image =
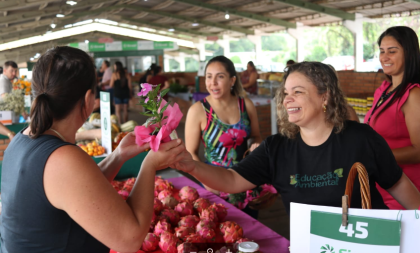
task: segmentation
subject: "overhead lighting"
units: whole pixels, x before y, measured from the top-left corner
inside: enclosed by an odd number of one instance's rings
[[[85,40],[85,43],[88,44],[89,42],[89,40]]]
[[[32,61],[34,61],[34,58],[32,57],[29,59]]]
[[[73,26],[72,24],[67,24],[69,25],[65,25],[64,28],[69,28]]]
[[[36,59],[40,57],[40,53],[36,53],[34,57]]]
[[[197,27],[195,26],[199,26],[199,23],[195,22],[191,24],[193,25],[191,26]]]
[[[58,18],[62,18],[66,16],[63,14],[56,14],[57,19]]]
[[[228,10],[227,12],[226,10],[225,19],[229,19],[230,17],[229,12],[228,14]]]
[[[176,30],[173,28],[168,29],[169,32],[174,32]]]
[[[52,27],[50,28],[54,29],[56,26],[57,25],[53,23],[49,25]]]
[[[72,6],[77,4],[77,2],[73,1],[66,1],[66,5],[67,4]]]
[[[92,19],[88,19],[90,20],[81,21],[73,24],[73,26],[76,26],[88,24],[93,22],[93,20]]]
[[[118,22],[112,21],[113,20],[101,19],[95,19],[95,23],[96,22],[112,25],[118,25]]]

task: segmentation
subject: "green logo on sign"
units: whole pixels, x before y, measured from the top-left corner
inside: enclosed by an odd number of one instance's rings
[[[137,41],[123,41],[122,44],[122,50],[137,50],[138,46],[137,45]]]
[[[335,169],[333,173],[329,172],[324,174],[316,175],[297,174],[293,175],[290,176],[290,185],[294,185],[297,188],[314,188],[321,187],[338,185],[339,179],[343,177],[342,172],[343,174],[343,168]]]
[[[326,245],[321,247],[321,250],[324,250],[319,253],[335,253],[334,250],[335,249],[331,246],[330,248],[330,245],[326,244]]]
[[[104,43],[90,42],[88,45],[90,53],[91,52],[105,51],[105,45]]]
[[[108,118],[104,117],[104,129],[107,130],[107,119]]]

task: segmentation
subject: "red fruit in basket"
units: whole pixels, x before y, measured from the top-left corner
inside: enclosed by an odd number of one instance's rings
[[[175,233],[176,237],[177,237],[184,241],[186,236],[190,234],[194,234],[195,233],[195,229],[190,227],[179,227],[175,228]]]
[[[188,186],[185,186],[179,191],[179,195],[182,200],[186,201],[193,202],[199,198],[199,195],[196,189],[192,187]]]
[[[168,232],[163,232],[160,237],[159,247],[160,247],[163,252],[168,253],[177,253],[177,245],[179,241],[177,237],[176,237],[172,234]]]
[[[203,238],[198,234],[192,234],[188,235],[185,239],[185,242],[194,243],[206,243],[206,240]]]
[[[160,221],[159,220],[155,227],[153,233],[158,236],[159,236],[164,232],[172,232],[172,228],[171,224],[163,220]]]
[[[177,248],[178,253],[183,253],[196,252],[199,250],[191,243],[184,243],[180,244]]]
[[[235,242],[238,244],[244,242],[252,242],[254,241],[247,238],[241,238]]]
[[[194,229],[199,222],[200,221],[199,217],[198,217],[194,215],[188,215],[186,216],[181,218],[178,224],[179,227],[183,226],[186,227],[190,227]]]
[[[207,209],[210,205],[210,204],[209,200],[202,198],[200,198],[195,201],[194,200],[194,205],[193,205],[195,210],[200,214],[203,211],[201,210]]]
[[[158,199],[162,201],[162,200],[168,196],[172,196],[173,198],[173,194],[171,190],[162,190],[158,195]]]
[[[159,213],[161,212],[163,208],[163,204],[162,203],[159,199],[155,198],[154,201],[154,211],[155,213]]]
[[[192,204],[188,202],[184,202],[180,203],[173,209],[178,212],[181,217],[182,217],[189,215],[193,215],[194,213],[194,209]]]
[[[216,235],[215,230],[207,227],[203,227],[200,231],[196,232],[203,238],[206,239],[207,242],[214,242],[216,238]]]
[[[163,209],[159,217],[159,220],[165,220],[171,224],[174,228],[177,225],[180,220],[180,216],[179,215],[175,210],[169,209]]]
[[[173,196],[178,202],[182,202],[184,201],[180,198],[179,194],[179,190],[178,192],[175,188],[173,192]]]
[[[198,232],[202,230],[203,228],[207,228],[214,229],[216,228],[216,224],[211,220],[207,219],[201,219],[198,223],[196,227],[196,232]]]
[[[160,179],[162,178],[159,178],[155,180],[155,191],[159,192],[159,193],[164,190],[168,190],[172,191],[174,187],[173,186],[171,183],[166,180]]]
[[[136,180],[136,178],[130,178],[126,180],[123,187],[123,190],[125,190],[129,192],[131,192],[132,189]]]
[[[179,203],[175,198],[171,196],[169,196],[165,197],[162,201],[161,199],[164,208],[167,208],[174,209],[177,204]]]
[[[235,222],[231,221],[227,221],[220,224],[220,231],[223,235],[224,239],[226,243],[233,243],[243,237],[243,229]]]
[[[159,237],[152,233],[148,233],[144,240],[142,244],[141,249],[142,250],[147,252],[154,251],[157,249],[159,241],[160,241]]]
[[[216,211],[213,209],[208,208],[208,209],[203,210],[200,214],[200,219],[208,219],[214,221],[216,224],[218,221],[218,217]]]
[[[227,215],[227,208],[222,204],[218,204],[214,203],[207,209],[211,209],[213,210],[217,213],[218,221],[218,222],[222,222],[226,220],[225,219]]]
[[[119,181],[115,181],[115,180],[111,182],[111,184],[117,192],[122,189],[123,185],[124,187],[124,182]]]

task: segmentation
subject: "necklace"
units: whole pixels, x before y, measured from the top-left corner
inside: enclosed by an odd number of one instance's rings
[[[386,93],[387,90],[384,91],[381,96],[376,106],[377,107],[378,107],[392,95],[397,89],[396,87],[395,89],[394,89],[388,93]]]
[[[62,140],[66,142],[66,139],[57,131],[51,128],[49,129],[51,130],[57,134]]]

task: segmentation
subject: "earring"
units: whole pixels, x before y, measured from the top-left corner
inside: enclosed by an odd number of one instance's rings
[[[325,114],[327,110],[326,105],[323,105],[323,111]]]
[[[231,86],[230,90],[231,88],[231,92],[233,90],[233,86]]]

